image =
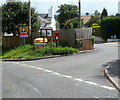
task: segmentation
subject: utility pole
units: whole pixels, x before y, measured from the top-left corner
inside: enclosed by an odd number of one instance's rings
[[[79,28],[81,28],[81,1],[79,0],[78,4],[79,6]]]
[[[28,13],[29,19],[29,43],[30,45],[32,41],[31,40],[31,0],[28,1],[29,9]]]

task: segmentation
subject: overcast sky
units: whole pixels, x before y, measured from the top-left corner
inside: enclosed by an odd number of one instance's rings
[[[97,10],[101,13],[104,7],[106,8],[109,13],[118,13],[118,1],[120,1],[120,0],[81,0],[81,12],[84,13],[88,12],[90,13],[94,13],[95,10]],[[52,5],[55,11],[59,10],[58,9],[58,6],[62,4],[69,4],[78,5],[78,0],[31,0],[32,2],[32,6],[40,13],[48,13],[48,10]],[[6,0],[0,0],[0,1],[2,5],[5,1]],[[23,0],[21,1],[26,1],[26,2],[29,0]]]

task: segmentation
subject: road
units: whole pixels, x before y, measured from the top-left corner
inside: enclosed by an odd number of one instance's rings
[[[85,53],[69,56],[54,58],[39,60],[30,61],[2,62],[2,94],[3,98],[118,98],[118,92],[114,87],[106,78],[104,75],[103,71],[107,64],[105,63],[118,59],[118,48],[116,44],[108,43],[110,44],[104,43],[106,44],[96,44],[95,46],[95,50],[89,53]]]

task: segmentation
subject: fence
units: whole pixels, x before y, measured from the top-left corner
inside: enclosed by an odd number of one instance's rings
[[[64,30],[58,30],[59,33],[60,31],[60,41],[62,41],[66,42],[68,46],[72,47],[76,47],[76,39],[80,39],[85,38],[86,39],[90,37],[91,35],[92,37],[92,29],[90,28],[86,28],[84,29],[78,29]]]
[[[90,37],[91,35],[92,37],[92,32],[91,28],[87,28],[83,29],[78,29],[64,30],[58,30],[59,33],[60,31],[60,41],[62,41],[66,43],[69,47],[76,47],[76,39],[80,39],[85,38],[86,39]],[[2,44],[3,48],[13,48],[18,46],[23,43],[23,39],[18,36],[6,36],[8,37],[3,36],[2,39]],[[33,42],[35,38],[40,37],[40,33],[39,32],[37,33],[32,34],[32,36],[31,41]],[[26,43],[28,42],[28,38],[25,39],[27,40]]]
[[[74,29],[72,30],[61,30],[57,31],[60,32],[60,41],[64,41],[67,45],[71,47],[75,47],[75,45],[76,33]]]
[[[2,39],[2,47],[5,48],[13,48],[19,46],[22,42],[22,38],[21,38],[18,36],[3,36]]]

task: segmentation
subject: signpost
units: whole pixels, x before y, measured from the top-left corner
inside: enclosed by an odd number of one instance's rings
[[[28,27],[19,27],[20,37],[23,37],[24,45],[25,43],[25,38],[28,37]]]

